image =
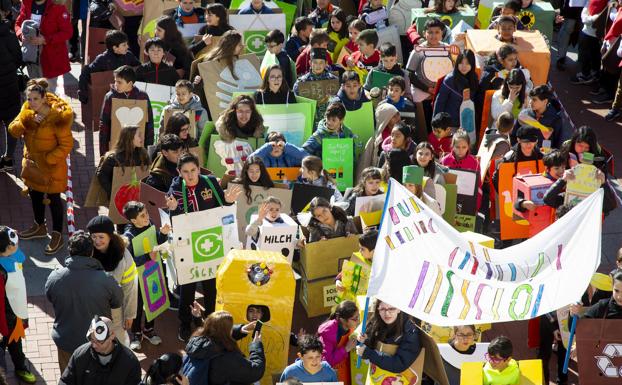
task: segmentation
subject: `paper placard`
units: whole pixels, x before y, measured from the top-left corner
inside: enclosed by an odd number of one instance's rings
[[[354,156],[353,151],[354,142],[352,138],[334,139],[327,138],[322,140],[322,157],[323,167],[331,177],[335,180],[337,187],[340,191],[345,191],[346,188],[352,187],[353,181]]]
[[[166,282],[160,258],[158,254],[156,262],[150,259],[143,265],[137,267],[140,292],[143,301],[146,320],[151,321],[168,309],[170,304]]]
[[[173,230],[173,238],[174,260],[179,285],[207,280],[215,278],[218,266],[229,250],[240,247],[237,228],[236,217],[237,205],[225,206],[197,212],[172,216]]]
[[[124,205],[130,201],[138,201],[140,198],[141,179],[145,178],[149,173],[148,168],[134,167],[114,167],[111,194],[111,198],[109,204],[109,211],[108,215],[115,224],[124,224],[129,222],[122,214]]]
[[[298,226],[287,214],[280,214],[285,223],[270,223],[266,221],[260,226],[260,233],[258,239],[254,241],[251,237],[247,237],[246,248],[251,250],[274,251],[281,253],[287,260],[290,264],[292,263],[294,250],[297,242]],[[251,218],[250,222],[252,223],[259,217],[255,213]]]
[[[341,272],[342,276],[341,280],[344,288],[344,291],[339,294],[339,302],[347,300],[356,302],[356,297],[360,295],[365,295],[367,292],[371,270],[370,266],[367,266],[346,260],[342,265]]]
[[[195,36],[200,34],[199,32],[202,27],[206,25],[205,23],[184,23],[183,27],[178,25],[177,27],[183,38],[189,39],[187,38],[193,39],[194,37]]]
[[[308,205],[314,197],[322,197],[330,201],[330,200],[334,193],[334,189],[328,187],[316,186],[300,183],[294,183],[292,189],[292,201],[291,208],[294,215],[303,211]]]
[[[157,239],[156,228],[152,225],[146,230],[132,238],[132,246],[135,257],[141,256],[149,253],[153,251],[155,246],[157,246]]]
[[[158,229],[162,226],[158,209],[166,207],[166,193],[158,190],[150,186],[143,182],[141,182],[140,193],[140,200],[145,206],[149,214],[150,219]]]
[[[274,182],[282,182],[287,181],[289,182],[296,181],[300,172],[300,167],[267,167],[266,169],[271,178]]]
[[[566,189],[564,197],[564,204],[570,203],[574,205],[586,198],[592,193],[600,188],[600,183],[597,179],[597,173],[598,169],[593,165],[585,164],[578,164],[572,168],[575,178],[573,179],[568,179],[566,185]]]
[[[331,307],[337,305],[338,291],[337,293],[336,285],[329,285],[323,287],[323,298],[324,306],[327,307]]]
[[[622,326],[622,320],[616,319],[580,319],[577,324],[576,335],[577,360],[579,376],[581,379],[581,385],[611,385],[620,383],[620,368],[622,368],[622,336],[620,333]]]
[[[154,136],[154,143],[157,143],[157,140],[160,130],[164,131],[164,127],[160,127],[160,121],[164,108],[175,95],[175,87],[151,83],[140,82],[136,82],[135,85],[138,89],[146,93],[149,97],[150,102],[153,114]],[[196,127],[196,122],[191,118],[191,127]],[[191,136],[196,137],[196,128],[193,132]]]
[[[456,208],[457,215],[466,215],[473,216],[477,214],[477,198],[478,194],[477,187],[477,181],[478,175],[476,171],[460,169],[450,169],[449,173],[457,175],[457,210]]]
[[[356,198],[355,203],[355,207],[354,216],[359,216],[361,212],[365,212],[369,213],[378,211],[378,210],[382,211],[386,197],[386,193],[373,196],[361,196]]]
[[[356,135],[354,138],[355,149],[354,159],[358,159],[368,141],[374,134],[374,124],[375,120],[373,103],[371,101],[363,103],[360,109],[350,111],[346,111],[346,115],[343,124],[351,130]]]
[[[313,128],[313,124],[315,113],[315,104],[309,99],[297,96],[297,103],[291,104],[266,104],[258,103],[256,106],[258,111],[263,117],[267,133],[274,131],[282,133],[285,137],[287,142],[300,147],[303,145],[307,138],[311,136]]]
[[[229,24],[243,35],[243,42],[247,53],[262,55],[266,52],[265,37],[267,33],[274,29],[285,31],[286,21],[286,15],[283,13],[275,13],[271,14],[265,14],[241,15],[239,14],[229,15]]]
[[[338,79],[326,79],[324,80],[316,80],[303,82],[299,82],[298,87],[298,94],[308,99],[314,100],[321,104],[327,102],[332,96],[336,95],[340,88],[340,84]]]
[[[124,99],[112,98],[111,117],[111,127],[109,148],[114,148],[118,140],[122,127],[129,125],[135,125],[139,126],[140,131],[145,138],[145,127],[148,120],[148,105],[147,100]]]
[[[462,20],[473,27],[475,23],[475,13],[473,9],[467,5],[465,5],[458,8],[458,12],[450,14],[444,14],[440,15],[433,12],[426,13],[425,8],[413,8],[411,11],[411,16],[413,21],[416,25],[418,31],[423,31],[425,30],[424,26],[427,21],[433,18],[438,18],[451,29],[455,26]]]

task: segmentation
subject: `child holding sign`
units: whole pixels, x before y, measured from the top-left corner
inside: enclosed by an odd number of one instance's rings
[[[368,167],[363,170],[357,186],[350,190],[346,191],[346,195],[344,197],[344,201],[348,202],[348,208],[346,211],[349,216],[354,216],[356,199],[359,197],[364,197],[384,194],[380,188],[380,185],[382,181],[382,177],[380,169],[375,167]]]
[[[487,361],[483,368],[484,385],[518,385],[520,378],[520,371],[517,362],[512,358],[513,350],[512,342],[506,336],[499,336],[492,340],[488,347],[488,352],[485,357]]]
[[[334,181],[323,167],[323,164],[321,158],[314,156],[307,156],[302,161],[300,182],[317,186],[328,187],[334,189],[333,201],[337,202],[342,200],[342,194],[338,189]]]
[[[334,205],[331,205],[326,199],[319,197],[315,197],[310,203],[309,211],[313,216],[308,225],[309,235],[308,243],[334,238],[343,237],[358,233],[357,229],[352,220],[348,218],[344,210]]]
[[[252,194],[251,186],[260,186],[266,189],[275,187],[273,182],[261,158],[253,156],[249,156],[244,163],[240,177],[235,179],[234,183],[242,184],[248,205],[252,204],[251,194]]]
[[[271,224],[278,223],[284,223],[284,221],[281,217],[281,211],[282,203],[277,197],[269,196],[263,200],[258,211],[258,216],[256,220],[247,226],[245,231],[246,235],[254,240],[258,240],[260,233],[260,226],[266,221]]]
[[[460,128],[453,136],[452,141],[452,152],[448,154],[441,159],[441,164],[447,167],[457,169],[462,169],[476,171],[478,176],[480,173],[479,161],[474,156],[470,154],[470,141],[468,133]],[[481,184],[481,179],[476,177],[477,183],[477,209],[478,211],[481,204],[482,193]]]
[[[322,140],[329,138],[339,139],[344,138],[354,138],[355,136],[351,129],[344,125],[343,123],[346,113],[346,108],[342,103],[337,101],[330,104],[326,110],[324,117],[317,125],[317,129],[307,141],[303,145],[303,149],[311,155],[321,156],[322,152]]]

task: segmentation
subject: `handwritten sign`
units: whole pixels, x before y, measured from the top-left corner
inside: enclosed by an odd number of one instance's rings
[[[339,80],[337,79],[327,79],[325,80],[319,80],[303,82],[300,82],[298,88],[298,94],[303,97],[317,101],[324,104],[327,100],[331,97],[337,94],[340,87]]]
[[[575,204],[581,201],[600,188],[600,183],[596,178],[598,169],[595,166],[587,164],[578,164],[573,168],[573,172],[576,178],[567,180],[564,202],[566,204],[570,203]]]
[[[337,187],[340,191],[345,191],[345,188],[352,187],[353,181],[353,176],[354,158],[353,149],[354,143],[352,138],[345,138],[341,139],[324,139],[322,142],[322,159],[324,168],[332,178],[336,181]]]

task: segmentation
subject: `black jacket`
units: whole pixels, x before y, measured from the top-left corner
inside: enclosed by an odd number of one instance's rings
[[[247,358],[239,352],[228,352],[207,337],[196,336],[191,338],[186,347],[186,351],[189,356],[196,359],[209,359],[209,379],[203,383],[214,385],[226,384],[233,385],[251,384],[260,380],[264,373],[265,369],[265,358],[263,346],[261,342],[251,342],[249,346],[249,357]],[[247,336],[239,331],[242,325],[237,325],[233,330],[232,336],[236,339],[240,339]]]
[[[296,97],[292,91],[288,91],[287,93],[275,93],[268,89],[267,91],[256,91],[254,95],[256,105],[271,104],[290,104],[297,103]]]
[[[91,343],[87,342],[76,349],[70,359],[67,367],[63,373],[59,381],[59,385],[137,385],[141,379],[141,369],[138,360],[132,351],[128,348],[124,346],[117,340],[115,340],[115,346],[112,352],[112,360],[105,366],[101,364],[96,353],[91,347]]]
[[[622,307],[618,305],[612,297],[608,298],[602,299],[587,309],[582,318],[600,319],[604,318],[611,319],[622,319]]]
[[[218,36],[216,37],[222,36],[226,32],[233,29],[232,27],[228,25],[222,28],[221,27],[217,27],[205,25],[199,31],[199,35],[209,34],[213,36]],[[199,40],[198,42],[192,43],[189,47],[189,49],[195,57],[201,50],[207,47],[203,40]]]
[[[394,356],[390,356],[380,353],[373,347],[369,346],[369,338],[365,343],[368,347],[364,350],[363,359],[367,359],[372,363],[383,369],[393,373],[401,373],[410,367],[417,358],[421,350],[421,346],[419,338],[419,330],[413,322],[407,316],[405,318],[402,335],[389,338],[381,342],[387,344],[395,344],[399,346]]]
[[[91,81],[91,74],[98,72],[112,71],[124,65],[135,67],[141,64],[139,60],[129,51],[124,55],[117,55],[111,50],[107,50],[103,53],[98,55],[93,62],[83,67],[79,79],[79,89],[78,94],[79,100],[83,103],[88,103],[88,91]]]
[[[177,165],[167,160],[160,151],[155,157],[150,168],[150,175],[143,181],[148,185],[162,192],[168,192],[174,177],[178,176]]]
[[[141,65],[136,69],[137,81],[156,84],[164,85],[173,87],[180,78],[176,70],[162,61],[159,65],[156,65],[151,62],[148,62]]]
[[[7,126],[18,114],[21,106],[20,93],[18,87],[18,81],[16,71],[18,67],[22,65],[22,55],[19,42],[8,21],[2,21],[0,25],[0,55],[0,88],[2,91],[0,94],[0,119],[4,120]]]

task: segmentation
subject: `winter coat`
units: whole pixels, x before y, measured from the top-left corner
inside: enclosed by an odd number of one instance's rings
[[[251,154],[251,156],[257,156],[261,158],[266,167],[300,167],[303,158],[309,155],[305,150],[290,143],[285,143],[281,157],[276,158],[271,155],[272,149],[271,143],[265,143]]]
[[[331,319],[321,324],[318,328],[318,336],[323,345],[324,349],[322,353],[322,357],[330,366],[334,366],[349,358],[349,354],[344,347],[338,347],[339,340],[338,336],[340,327],[338,319]]]
[[[169,161],[159,152],[155,157],[155,158],[150,167],[150,175],[143,181],[148,185],[162,192],[168,192],[174,177],[178,176],[177,165]]]
[[[622,306],[618,305],[612,296],[611,298],[602,299],[595,304],[589,307],[586,311],[581,318],[600,319],[606,318],[607,319],[622,319]]]
[[[440,163],[444,166],[451,168],[475,171],[478,177],[476,177],[477,187],[477,209],[478,211],[481,204],[482,197],[481,180],[479,177],[480,173],[481,175],[479,162],[477,158],[469,153],[465,158],[459,160],[455,158],[454,152],[450,152],[441,159]]]
[[[191,337],[186,347],[187,356],[184,360],[184,364],[190,361],[195,365],[199,366],[199,371],[202,365],[209,365],[208,374],[208,379],[202,379],[198,382],[190,381],[191,385],[198,384],[223,385],[242,385],[251,384],[259,381],[264,374],[266,362],[262,342],[251,342],[249,346],[249,357],[247,358],[241,353],[236,351],[230,352],[226,351],[215,342],[206,337],[198,336]],[[234,327],[232,335],[235,340],[243,339],[246,335],[240,332],[241,324]]]
[[[35,64],[39,63],[40,46],[28,43],[26,40],[28,38],[33,38],[39,35],[39,23],[34,20],[25,20],[21,26],[22,30],[22,36],[24,40],[21,50],[24,63],[31,64],[29,63]]]
[[[185,104],[180,104],[175,95],[164,108],[160,117],[160,123],[159,121],[160,131],[159,135],[163,135],[165,127],[164,126],[164,115],[167,110],[180,110],[184,112],[189,111],[195,111],[195,118],[197,129],[197,137],[200,138],[203,130],[208,121],[208,114],[207,112],[201,103],[199,96],[192,94],[190,101]]]
[[[211,26],[206,24],[205,26],[201,27],[198,34],[202,36],[203,35],[207,34],[218,37],[221,36],[226,32],[233,29],[231,26],[227,25],[224,27]],[[202,39],[197,42],[190,44],[189,49],[195,57],[196,60],[200,57],[196,56],[207,46]]]
[[[45,39],[46,43],[42,47],[42,51],[40,57],[40,64],[45,78],[53,78],[66,73],[70,71],[70,65],[68,56],[67,41],[73,36],[73,29],[68,12],[64,4],[60,4],[56,1],[47,1],[45,12],[43,16],[40,28],[40,33]],[[15,31],[20,40],[22,37],[21,27],[24,21],[31,18],[31,12],[33,0],[22,0],[19,16],[17,17],[15,25]]]
[[[73,146],[73,139],[71,129],[73,121],[73,111],[66,101],[52,93],[46,93],[46,102],[50,108],[49,113],[40,124],[35,121],[35,113],[30,107],[28,102],[24,103],[18,116],[9,125],[9,133],[16,138],[24,137],[24,158],[22,162],[22,177],[29,188],[36,191],[48,193],[56,193],[65,192],[67,185],[67,169],[66,158]]]
[[[339,89],[337,93],[329,102],[329,104],[335,102],[341,102],[345,107],[347,111],[354,111],[360,109],[364,103],[370,101],[361,87],[359,96],[356,100],[352,100],[348,98],[343,89]]]
[[[224,119],[224,114],[222,114],[216,122],[215,126],[217,131],[220,136],[221,140],[228,143],[233,142],[237,138],[242,138],[244,139],[252,137],[257,138],[261,138],[264,136],[265,128],[262,123],[260,124],[253,128],[253,127],[246,126],[243,128],[238,127],[236,122],[234,127],[226,127]]]
[[[240,15],[248,15],[267,14],[272,14],[274,13],[272,9],[263,4],[259,11],[256,11],[250,4],[244,8],[240,9],[237,14]]]
[[[126,225],[123,236],[127,238],[128,242],[127,249],[132,257],[137,267],[142,266],[151,259],[148,253],[141,255],[135,255],[133,246],[132,242],[133,238],[139,235],[151,227],[152,223],[148,226],[142,228],[138,228],[134,226],[134,224],[130,223]],[[168,236],[161,233],[159,229],[156,229],[156,236],[157,244],[159,245],[164,243],[168,241]]]
[[[140,61],[129,51],[124,55],[119,55],[110,50],[106,50],[106,51],[96,56],[96,58],[90,63],[82,68],[79,78],[79,89],[78,94],[79,98],[82,103],[88,103],[88,90],[91,84],[91,74],[93,73],[109,71],[113,71],[124,65],[135,67],[140,65]]]
[[[303,149],[311,155],[322,157],[322,143],[323,139],[355,138],[355,134],[346,126],[342,124],[341,131],[337,133],[329,130],[326,126],[326,119],[322,119],[318,124],[317,130],[312,135],[303,145]]]
[[[324,238],[329,239],[348,236],[349,235],[357,234],[358,232],[355,225],[351,219],[347,219],[347,223],[341,220],[335,219],[335,228],[320,223],[319,221],[312,219],[308,225],[309,235],[308,243],[320,241]]]
[[[366,348],[364,351],[362,358],[367,359],[372,363],[383,369],[392,373],[400,373],[409,368],[419,355],[421,348],[418,329],[415,325],[408,317],[404,317],[403,330],[402,335],[391,337],[379,342],[386,344],[394,344],[399,345],[395,354],[391,356],[381,353],[376,350],[376,346],[369,346],[369,339],[365,342]]]
[[[180,78],[179,75],[175,69],[164,62],[157,65],[151,62],[147,62],[136,68],[137,81],[156,84],[164,85],[173,87]]]
[[[292,61],[297,62],[297,59],[301,52],[299,48],[304,47],[309,43],[301,40],[298,36],[294,35],[289,37],[285,45],[285,49],[288,55]]]
[[[563,142],[563,124],[561,107],[557,101],[549,102],[546,109],[541,117],[537,119],[539,123],[553,130],[551,136],[549,137],[551,148],[560,149]],[[516,134],[522,124],[521,120],[521,116],[519,113],[519,117],[516,122],[513,130],[510,136],[511,142],[513,144],[517,143]],[[521,114],[525,114],[534,119],[536,115],[532,109],[529,108],[521,111]],[[538,148],[542,148],[544,137],[542,131],[538,130]]]
[[[493,185],[496,191],[498,191],[498,186],[499,170],[502,163],[514,163],[515,166],[514,175],[518,172],[517,163],[527,161],[536,161],[536,174],[544,171],[539,169],[538,162],[543,156],[541,152],[536,148],[535,148],[530,157],[525,157],[519,147],[519,144],[517,144],[512,147],[512,149],[503,156],[502,160],[498,163],[496,168],[493,174]]]
[[[440,112],[447,112],[451,117],[451,127],[460,127],[460,107],[463,101],[463,89],[457,89],[454,80],[453,73],[449,73],[445,77],[435,98],[433,116]]]
[[[71,256],[65,259],[65,266],[52,271],[48,277],[45,286],[45,295],[54,307],[55,321],[52,327],[51,336],[58,348],[66,352],[72,352],[85,342],[85,336],[94,315],[112,317],[111,309],[120,308],[123,304],[123,291],[115,279],[107,274],[98,260],[92,257],[78,256]]]
[[[103,190],[106,192],[109,199],[112,191],[112,182],[115,167],[124,167],[141,166],[145,168],[149,165],[140,163],[140,150],[136,148],[132,156],[132,160],[131,164],[124,164],[123,160],[125,157],[124,153],[109,152],[98,166],[95,174]]]
[[[296,97],[292,91],[288,91],[285,93],[280,92],[274,93],[269,89],[265,91],[258,90],[254,93],[254,98],[256,105],[275,104],[292,104],[297,103]]]
[[[13,120],[20,110],[20,92],[18,87],[17,68],[22,65],[22,54],[20,48],[19,41],[11,28],[11,25],[9,21],[0,22],[0,50],[3,54],[0,57],[0,89],[3,91],[0,94],[0,106],[2,106],[0,113],[0,120],[4,120],[8,123]]]
[[[141,377],[141,369],[137,358],[131,350],[115,340],[111,360],[107,365],[101,365],[97,354],[91,346],[90,342],[85,343],[77,348],[70,358],[67,368],[62,374],[59,385],[133,385],[139,384]]]

